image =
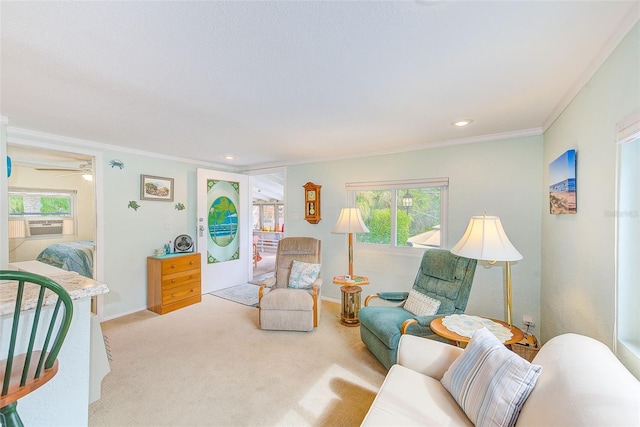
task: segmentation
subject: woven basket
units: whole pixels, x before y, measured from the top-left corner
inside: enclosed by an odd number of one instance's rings
[[[512,351],[514,352],[523,358],[531,362],[536,355],[540,348],[536,337],[532,335],[528,335],[533,339],[533,345],[531,345],[531,341],[527,340],[527,337],[521,341],[517,343],[511,344]]]
[[[517,343],[516,343],[511,345],[513,353],[514,352],[523,358],[531,362],[536,355],[540,348],[527,346]]]

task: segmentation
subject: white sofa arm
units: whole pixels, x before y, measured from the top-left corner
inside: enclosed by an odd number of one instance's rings
[[[449,367],[457,357],[462,354],[463,349],[441,342],[411,335],[406,334],[401,336],[398,349],[397,363],[403,366],[438,380],[440,380]]]

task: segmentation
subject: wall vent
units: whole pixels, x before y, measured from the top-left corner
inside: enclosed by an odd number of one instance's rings
[[[64,223],[62,219],[44,219],[32,220],[27,220],[28,225],[27,230],[27,236],[44,236],[59,235],[63,235],[63,227]]]

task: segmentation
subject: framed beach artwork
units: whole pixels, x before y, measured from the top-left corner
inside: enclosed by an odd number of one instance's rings
[[[147,175],[141,175],[141,181],[140,198],[141,200],[164,201],[172,202],[174,199],[174,179]]]
[[[549,168],[549,192],[550,214],[577,214],[576,181],[576,150],[572,149],[567,151],[552,162]]]
[[[239,212],[238,208],[240,204],[239,183],[237,182],[221,180],[210,180],[207,181],[207,198],[208,214],[207,223],[208,227],[207,252],[207,258],[208,264],[235,260],[239,259],[240,249],[239,234]]]

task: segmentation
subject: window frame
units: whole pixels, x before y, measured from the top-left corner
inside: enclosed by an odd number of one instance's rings
[[[9,187],[7,196],[10,201],[12,195],[13,196],[17,195],[33,197],[57,197],[62,198],[67,196],[70,200],[70,213],[62,213],[58,212],[54,213],[31,213],[23,212],[18,214],[13,213],[9,210],[8,214],[10,219],[52,218],[72,218],[75,223],[76,218],[77,200],[76,201],[77,194],[76,190],[41,189],[27,188]]]
[[[9,224],[12,222],[22,222],[21,228],[26,229],[30,227],[30,222],[35,221],[42,221],[63,220],[63,227],[60,233],[30,235],[29,232],[20,232],[15,236],[11,236],[11,229],[9,232],[9,239],[27,239],[31,240],[63,238],[68,235],[77,235],[78,219],[77,209],[78,209],[77,190],[50,189],[13,187],[9,187],[7,193],[8,203],[8,216]],[[17,195],[24,197],[51,197],[68,198],[70,202],[69,212],[53,212],[49,213],[45,212],[30,212],[12,213],[10,210],[10,198]],[[67,229],[67,221],[71,221],[70,233]]]
[[[397,217],[398,201],[396,195],[399,190],[440,187],[440,227],[441,233],[440,248],[448,248],[448,201],[449,177],[438,177],[436,178],[412,179],[407,180],[387,181],[357,182],[346,183],[345,188],[347,192],[347,202],[349,207],[356,207],[356,192],[360,191],[379,190],[386,190],[391,191],[391,234],[392,244],[380,244],[359,242],[354,238],[354,246],[361,248],[358,250],[368,250],[382,252],[412,255],[421,255],[424,248],[397,245]]]
[[[638,152],[640,148],[640,113],[618,124],[616,132],[617,155],[616,164],[616,203],[615,210],[609,214],[615,218],[615,266],[616,300],[614,351],[630,370],[640,373],[640,316],[637,305],[640,298],[640,292],[637,288],[637,280],[638,270],[635,260],[639,243],[635,242],[636,246],[629,248],[630,242],[634,241],[627,236],[630,230],[637,231],[638,226],[629,223],[629,221],[636,221],[640,215],[638,208],[639,199],[630,200],[634,193],[628,189],[629,182],[637,183],[638,170],[630,166],[626,167],[625,156],[630,151],[634,159],[638,157]]]

